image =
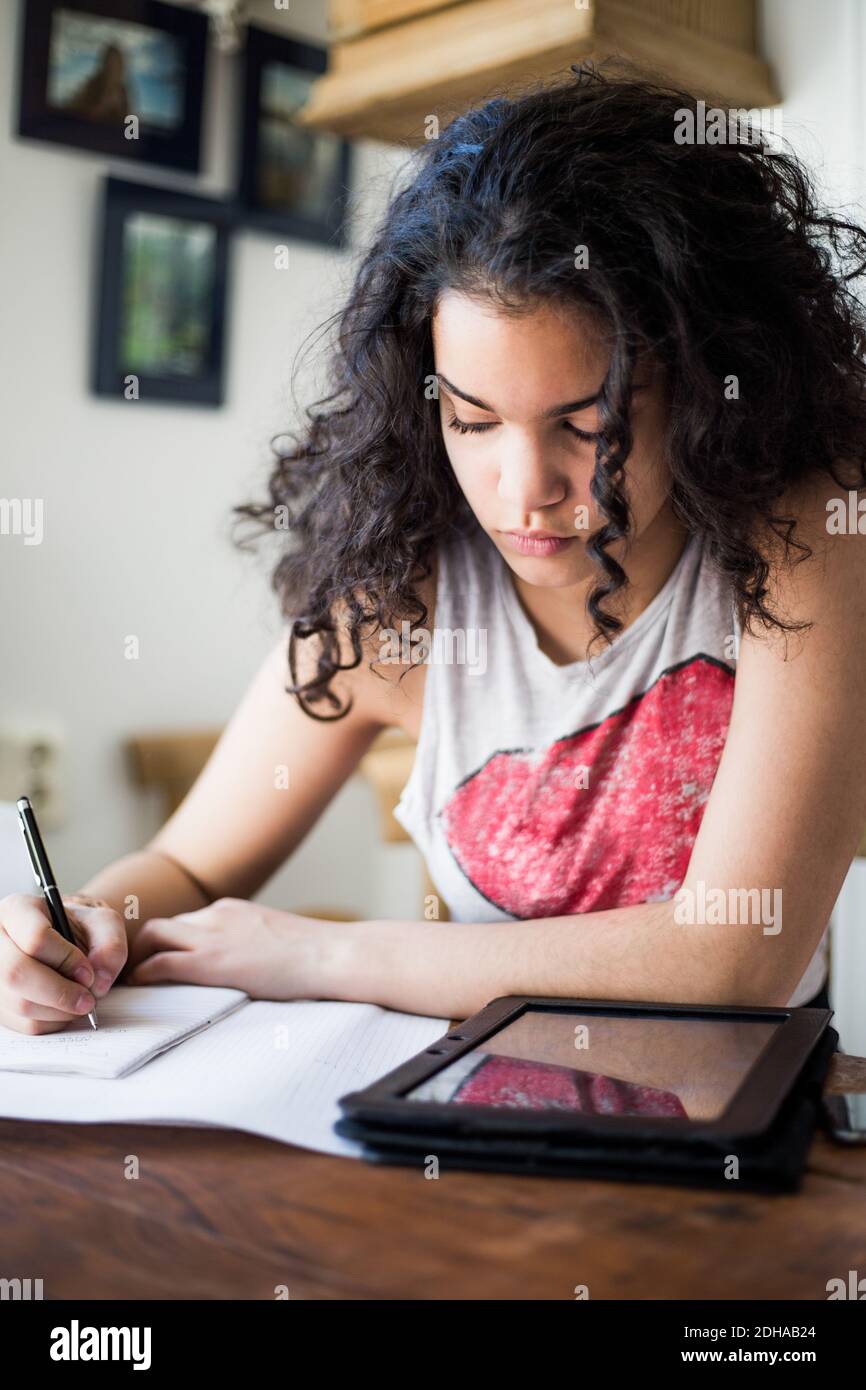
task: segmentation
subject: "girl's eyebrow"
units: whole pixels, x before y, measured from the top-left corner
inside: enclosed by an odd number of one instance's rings
[[[552,407],[545,411],[542,418],[555,418],[560,416],[578,412],[596,403],[599,397],[599,392],[591,396]],[[476,407],[490,413],[496,413],[494,409],[480,400],[456,387],[443,373],[436,371],[434,375],[448,391]],[[642,390],[644,386],[634,386],[633,391]]]

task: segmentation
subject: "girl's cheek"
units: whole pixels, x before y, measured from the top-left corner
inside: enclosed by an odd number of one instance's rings
[[[473,486],[473,474],[469,461],[464,457],[459,447],[455,447],[453,442],[446,440],[446,450],[452,470],[462,490],[468,497]],[[477,485],[477,475],[474,480]]]
[[[499,479],[498,469],[493,464],[483,465],[480,460],[468,460],[459,458],[459,451],[455,451],[456,456],[452,455],[452,467],[459,486],[475,512],[482,516],[497,504]]]

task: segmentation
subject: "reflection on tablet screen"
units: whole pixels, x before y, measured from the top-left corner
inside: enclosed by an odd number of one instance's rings
[[[531,1009],[405,1095],[407,1100],[531,1110],[558,1110],[577,1114],[650,1116],[710,1120],[722,1114],[779,1025],[777,1021],[745,1019],[701,1019],[589,1014]]]

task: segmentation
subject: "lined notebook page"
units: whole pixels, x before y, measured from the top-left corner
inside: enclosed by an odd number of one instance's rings
[[[326,1153],[360,1156],[361,1144],[333,1133],[333,1123],[339,1116],[338,1098],[375,1081],[447,1033],[450,1020],[387,1010],[375,1005],[340,1001],[253,1001],[127,1075],[111,1081],[82,1076],[21,1075],[0,1070],[0,1116],[95,1124],[131,1122],[222,1126],[245,1130]],[[169,989],[177,986],[162,985],[142,988]]]
[[[34,1036],[21,1034],[0,1025],[0,1071],[11,1070],[32,1073],[68,1073],[111,1079],[128,1075],[149,1060],[223,1018],[249,1000],[242,990],[167,983],[149,986],[116,986],[96,1005],[97,1030],[93,1029],[86,1015],[60,1032]]]

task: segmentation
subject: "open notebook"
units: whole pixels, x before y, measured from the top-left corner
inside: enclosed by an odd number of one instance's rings
[[[226,1016],[248,1001],[248,994],[236,989],[171,984],[156,986],[115,986],[96,1007],[97,1030],[93,1029],[86,1015],[60,1032],[31,1036],[0,1026],[0,1069],[41,1073],[75,1073],[92,1077],[116,1078],[128,1075],[146,1062]]]
[[[242,991],[167,983],[153,986],[116,986],[97,1006],[98,1031],[92,1030],[86,1018],[57,1034],[33,1037],[0,1027],[0,1117],[62,1122],[204,1125],[245,1130],[324,1153],[361,1157],[361,1144],[334,1133],[341,1095],[366,1087],[442,1037],[450,1020],[403,1013],[371,1004],[339,1001],[251,1001]]]

